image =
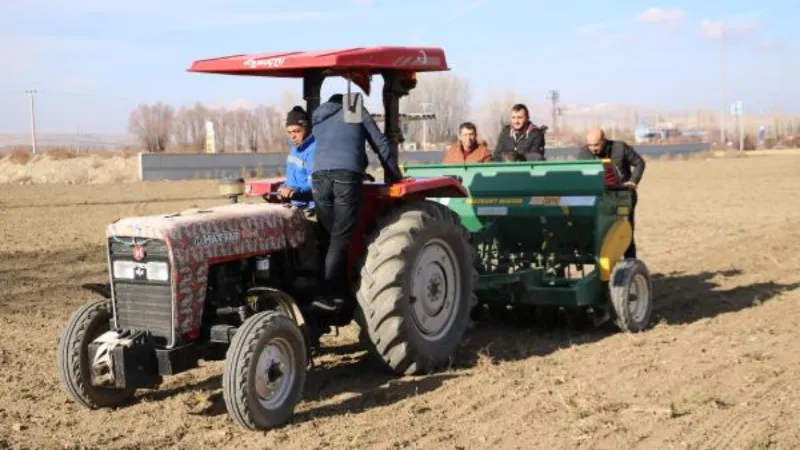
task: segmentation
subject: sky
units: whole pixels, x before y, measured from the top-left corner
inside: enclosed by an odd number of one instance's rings
[[[24,91],[35,88],[37,131],[45,133],[125,133],[129,113],[138,103],[167,102],[177,106],[199,102],[217,106],[274,102],[286,88],[301,94],[300,81],[187,73],[186,69],[193,60],[244,53],[314,50],[383,45],[443,47],[452,72],[470,81],[475,105],[482,101],[490,88],[509,88],[543,103],[549,89],[558,89],[565,104],[613,103],[656,108],[691,110],[702,107],[719,109],[722,104],[720,93],[720,36],[725,35],[726,84],[729,100],[742,99],[746,111],[767,112],[775,106],[796,114],[800,109],[800,91],[794,78],[800,70],[800,34],[795,23],[800,11],[800,0],[771,0],[762,4],[737,0],[688,1],[618,0],[611,2],[576,0],[558,2],[494,0],[311,0],[298,2],[266,0],[4,0],[0,1],[0,133],[23,133],[29,131],[29,98]],[[323,95],[344,85],[327,83]]]

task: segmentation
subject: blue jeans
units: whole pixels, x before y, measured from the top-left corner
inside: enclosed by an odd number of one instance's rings
[[[344,300],[350,296],[348,280],[348,250],[355,227],[358,221],[363,195],[363,174],[344,170],[327,170],[312,173],[312,188],[317,218],[324,231],[321,235],[319,250],[324,257],[324,267],[322,275],[322,291],[326,297]]]

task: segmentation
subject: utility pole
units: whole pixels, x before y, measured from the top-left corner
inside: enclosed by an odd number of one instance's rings
[[[744,135],[742,115],[743,113],[743,105],[741,99],[731,104],[731,113],[736,119],[736,125],[739,129],[739,148],[740,152],[744,150]]]
[[[737,119],[739,127],[739,148],[740,152],[744,152],[744,133],[743,108],[740,100],[738,103],[738,112]]]
[[[76,153],[79,153],[80,151],[80,128],[79,124],[76,128],[76,134],[75,141]]]
[[[728,106],[726,96],[726,57],[725,52],[726,38],[725,40],[726,28],[724,19],[725,5],[724,0],[720,0],[721,17],[724,17],[720,22],[720,46],[719,50],[720,54],[720,90],[721,100],[720,123],[720,140],[724,149],[726,146],[726,141],[725,137],[726,126],[725,119]]]
[[[551,90],[547,99],[551,101],[552,105],[551,110],[552,124],[554,133],[558,133],[558,125],[557,118],[561,113],[561,109],[559,105],[560,99],[560,94],[558,90]]]
[[[32,153],[36,155],[36,137],[35,114],[35,102],[34,98],[39,93],[35,90],[25,90],[26,94],[30,96],[30,111],[31,131],[31,135]]]

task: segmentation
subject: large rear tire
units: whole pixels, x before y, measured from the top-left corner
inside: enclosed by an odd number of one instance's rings
[[[307,354],[305,340],[298,326],[284,314],[268,310],[248,318],[235,334],[229,348],[222,379],[223,397],[228,411],[235,422],[250,430],[267,430],[281,426],[289,421],[302,394],[306,378]]]
[[[361,310],[359,320],[362,330],[362,343],[366,345],[373,359],[386,369],[396,374],[421,374],[437,370],[449,362],[468,326],[471,311],[478,302],[473,291],[478,275],[473,265],[474,253],[467,230],[461,225],[459,217],[444,205],[428,201],[413,201],[391,212],[380,220],[376,231],[368,238],[366,254],[362,268],[357,297]]]
[[[60,379],[66,391],[73,400],[87,408],[94,409],[118,406],[127,402],[133,397],[135,389],[122,389],[92,386],[91,382],[90,363],[88,356],[88,346],[95,339],[109,330],[111,316],[109,300],[103,299],[90,302],[81,307],[71,315],[63,332],[57,348],[57,363]]]

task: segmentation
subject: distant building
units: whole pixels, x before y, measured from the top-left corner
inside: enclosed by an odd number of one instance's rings
[[[634,139],[637,144],[647,143],[651,141],[659,136],[659,134],[652,130],[645,124],[638,124],[634,131]]]

